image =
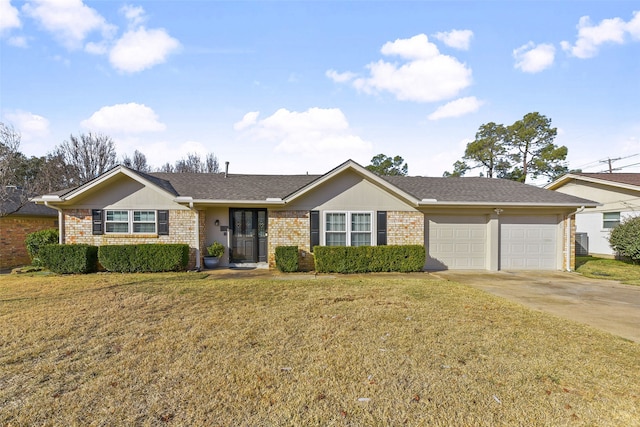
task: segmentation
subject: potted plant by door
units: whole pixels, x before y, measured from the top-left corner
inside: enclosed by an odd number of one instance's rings
[[[224,253],[224,246],[221,242],[214,241],[212,244],[206,247],[208,256],[204,256],[204,266],[209,269],[216,268],[219,264],[220,258]]]

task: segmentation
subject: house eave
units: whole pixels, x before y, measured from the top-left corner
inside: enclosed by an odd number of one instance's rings
[[[456,207],[485,208],[494,208],[498,207],[503,208],[507,207],[518,208],[559,208],[576,209],[582,207],[594,207],[602,205],[598,203],[582,203],[578,204],[574,203],[536,203],[514,202],[467,202],[461,201],[435,202],[426,202],[422,201],[417,205],[420,207]]]
[[[613,187],[621,189],[625,189],[635,191],[640,191],[640,186],[602,179],[586,176],[572,174],[568,174],[548,184],[544,188],[546,189],[555,190],[563,186],[572,180],[576,180]]]

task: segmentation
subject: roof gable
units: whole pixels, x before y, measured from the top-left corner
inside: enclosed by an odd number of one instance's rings
[[[546,186],[547,189],[555,190],[572,181],[579,181],[590,182],[629,190],[640,191],[640,173],[571,173],[563,176]]]
[[[319,177],[293,192],[285,197],[284,201],[288,203],[293,201],[313,191],[317,188],[329,182],[338,176],[349,171],[353,172],[370,182],[395,196],[413,205],[417,205],[419,201],[414,196],[368,170],[352,160],[348,160],[342,164],[325,174]]]

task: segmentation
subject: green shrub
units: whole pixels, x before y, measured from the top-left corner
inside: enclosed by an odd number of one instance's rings
[[[97,271],[97,259],[98,247],[84,244],[50,244],[40,247],[39,256],[44,266],[55,273],[62,274],[82,274],[91,273]]]
[[[316,272],[329,273],[356,273],[379,272],[409,272],[422,271],[424,266],[426,253],[423,245],[404,245],[402,246],[371,246],[349,247],[336,247],[318,246],[314,247],[315,266]]]
[[[635,264],[640,263],[640,216],[636,217],[628,218],[612,230],[609,237],[609,242],[612,248],[624,257],[628,258]]]
[[[181,271],[186,269],[189,259],[189,246],[186,244],[139,244],[135,245],[108,245],[100,247],[98,253],[98,259],[100,263],[107,271],[116,272],[148,272]]]
[[[275,250],[275,256],[276,266],[280,272],[294,272],[298,271],[298,246],[278,246]]]
[[[25,241],[27,250],[33,266],[43,266],[42,262],[39,256],[40,249],[47,244],[57,244],[59,241],[59,233],[58,229],[51,228],[53,229],[47,229],[34,232],[27,235]]]

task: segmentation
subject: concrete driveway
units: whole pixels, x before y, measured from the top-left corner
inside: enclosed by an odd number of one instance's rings
[[[531,308],[543,311],[568,319],[589,325],[636,342],[640,342],[640,286],[626,285],[613,281],[586,278],[577,273],[528,271],[510,272],[488,272],[444,271],[431,274],[432,275],[478,288],[490,293],[524,305]]]

